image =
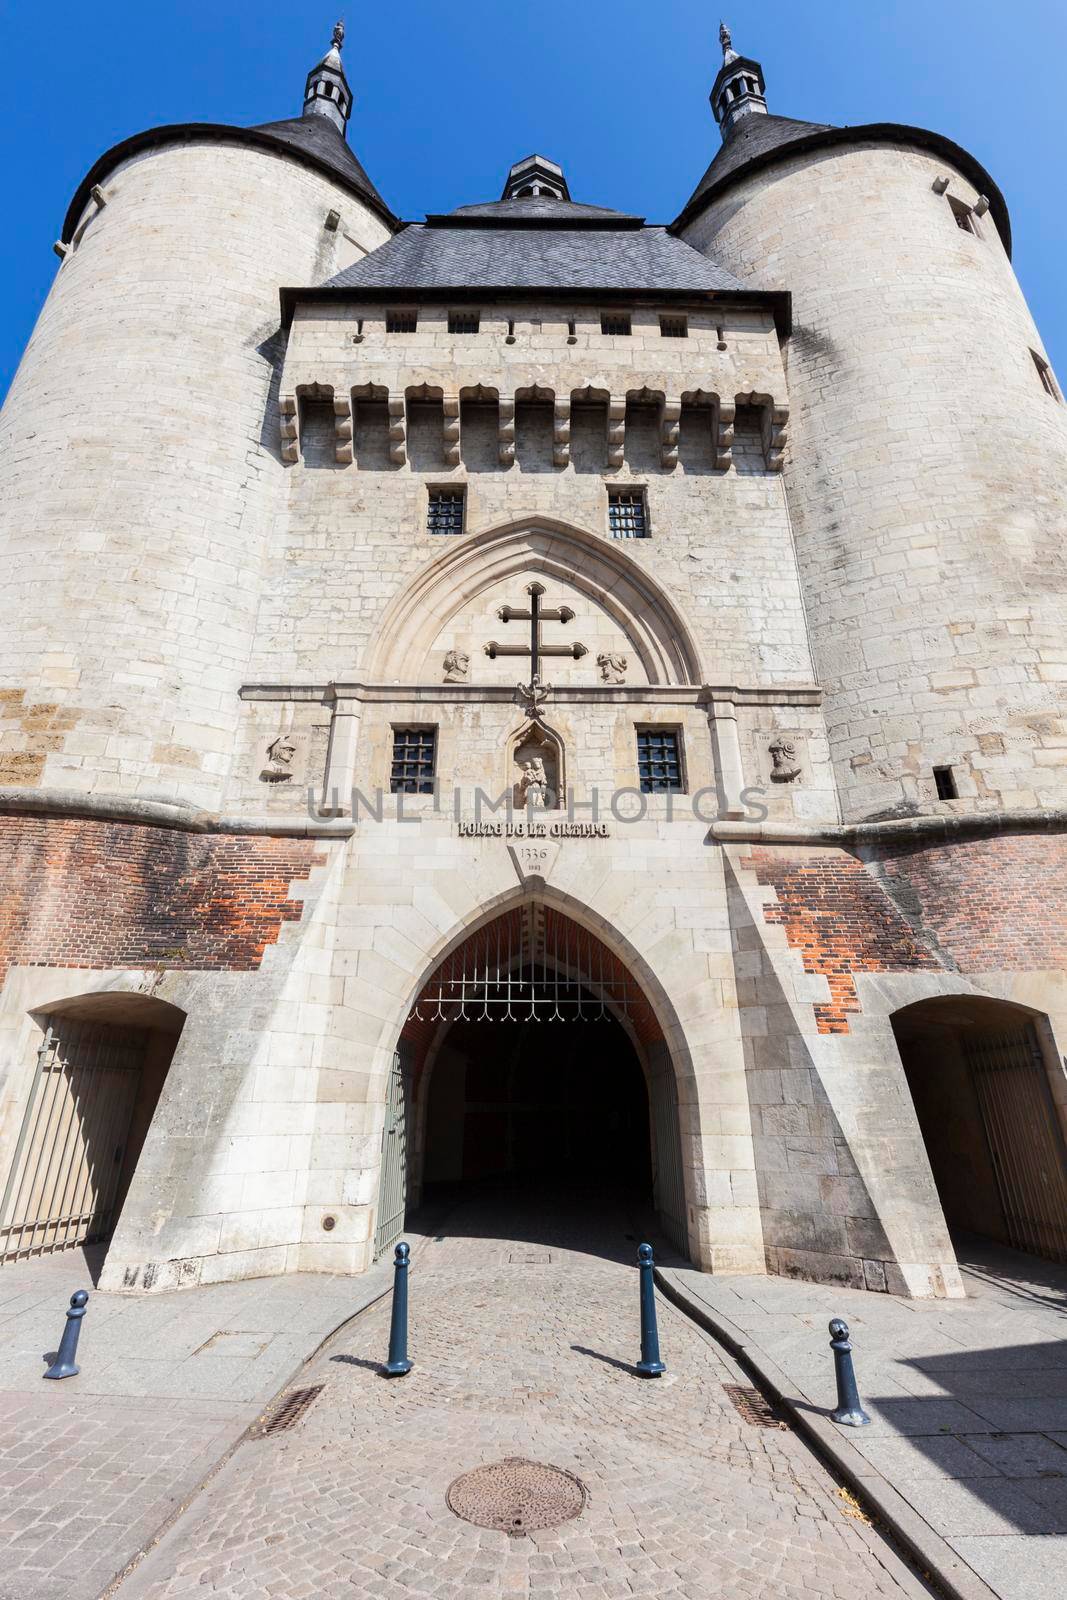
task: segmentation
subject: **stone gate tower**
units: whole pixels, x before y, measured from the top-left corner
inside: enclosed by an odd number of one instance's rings
[[[845,130],[770,114],[761,65],[724,44],[711,102],[723,145],[671,225],[575,199],[561,161],[503,151],[501,195],[401,223],[347,144],[353,103],[340,29],[307,78],[301,116],[248,129],[189,123],[135,134],[96,162],[75,195],[56,246],[61,267],[0,419],[0,1259],[105,1242],[102,1283],[136,1292],[267,1273],[364,1270],[435,1184],[624,1185],[679,1250],[710,1272],[775,1272],[913,1295],[961,1294],[953,1228],[1067,1260],[1067,928],[1064,512],[1067,410],[1011,270],[1007,206],[988,173],[942,135],[882,122]]]

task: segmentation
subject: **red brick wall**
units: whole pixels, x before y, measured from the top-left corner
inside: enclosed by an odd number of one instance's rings
[[[814,1006],[820,1033],[848,1032],[848,1013],[860,1010],[853,974],[859,971],[945,970],[966,973],[1003,970],[1042,970],[1067,966],[1067,839],[1060,835],[1009,834],[919,847],[899,845],[864,851],[864,859],[830,847],[803,857],[757,846],[743,864],[755,872],[759,884],[775,888],[779,901],[765,908],[765,920],[785,927],[790,948],[801,952],[805,970],[826,976],[832,1000]]]
[[[0,983],[11,964],[96,968],[125,967],[250,970],[258,967],[267,946],[277,941],[282,922],[300,920],[303,903],[288,896],[292,880],[307,878],[315,860],[313,843],[304,840],[194,835],[169,829],[85,820],[0,816]]]

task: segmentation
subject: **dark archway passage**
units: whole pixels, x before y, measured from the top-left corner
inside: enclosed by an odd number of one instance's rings
[[[1048,1071],[1031,1015],[1017,1006],[980,997],[958,996],[920,1002],[897,1013],[891,1021],[948,1227],[1053,1260],[1067,1262],[1067,1164],[1063,1134],[1050,1089]]]
[[[653,1198],[648,1095],[643,1072],[631,1041],[617,1020],[607,1018],[594,1022],[458,1022],[449,1029],[439,1049],[430,1082],[426,1114],[423,1180],[428,1197],[439,1185],[491,1181],[512,1186],[595,1187],[649,1206]]]

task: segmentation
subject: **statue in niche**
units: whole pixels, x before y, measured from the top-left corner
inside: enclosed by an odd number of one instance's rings
[[[543,761],[540,757],[531,757],[521,763],[521,775],[518,786],[523,809],[534,811],[546,810],[548,786],[548,780]]]
[[[624,683],[628,666],[628,659],[626,655],[614,652],[606,652],[597,655],[597,665],[599,669],[601,681],[606,684],[619,684]]]
[[[450,649],[445,653],[443,663],[444,678],[446,682],[464,682],[468,680],[470,664],[470,657],[467,652],[456,649]]]
[[[767,747],[772,761],[771,782],[786,783],[794,781],[800,774],[801,768],[795,743],[779,736]]]
[[[283,732],[266,747],[267,763],[260,774],[261,781],[269,783],[278,783],[291,780],[294,776],[293,765],[298,748],[289,733]]]

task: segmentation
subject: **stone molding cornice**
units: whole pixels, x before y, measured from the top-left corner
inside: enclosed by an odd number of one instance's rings
[[[710,824],[709,839],[718,843],[828,846],[849,849],[901,844],[921,845],[1014,832],[1067,832],[1067,807],[1036,810],[1004,810],[919,816],[881,821],[805,826],[794,824],[723,820]]]
[[[824,691],[814,683],[773,685],[599,684],[580,685],[572,684],[552,685],[552,701],[557,704],[625,704],[658,703],[705,706],[712,716],[723,701],[733,706],[819,706]],[[416,701],[441,704],[510,703],[515,697],[515,685],[447,683],[417,684],[334,682],[323,684],[245,684],[238,692],[243,701],[300,702],[335,705],[345,701],[376,704]]]
[[[0,814],[90,820],[167,828],[191,833],[346,839],[356,830],[350,820],[314,820],[308,817],[228,816],[181,804],[145,800],[134,797],[49,788],[35,789],[0,787]]]

